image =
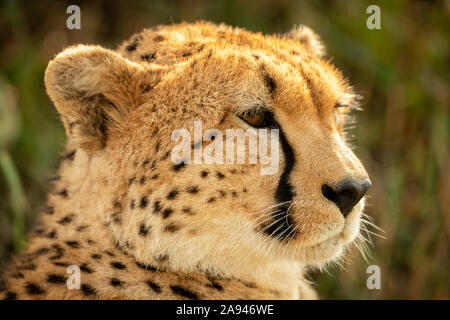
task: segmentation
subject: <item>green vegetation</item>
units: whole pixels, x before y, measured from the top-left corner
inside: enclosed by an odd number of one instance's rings
[[[373,184],[366,212],[385,232],[385,239],[375,237],[369,264],[379,264],[382,274],[382,290],[368,290],[366,286],[366,263],[356,249],[351,252],[353,262],[344,266],[348,270],[332,267],[328,273],[311,273],[323,298],[404,298],[450,298],[450,104],[449,81],[450,76],[449,23],[450,1],[414,1],[398,0],[379,3],[381,10],[381,30],[367,30],[365,9],[372,1],[299,1],[291,0],[269,1],[233,1],[181,0],[164,2],[160,0],[81,2],[81,30],[69,31],[66,27],[66,9],[70,2],[58,1],[8,1],[0,3],[0,264],[4,265],[12,252],[19,252],[25,243],[27,230],[31,227],[36,211],[43,203],[49,178],[56,168],[64,143],[64,133],[56,112],[46,94],[43,83],[43,75],[47,62],[65,46],[75,43],[98,43],[113,47],[133,33],[145,27],[182,21],[211,20],[266,33],[281,33],[300,23],[308,25],[321,35],[333,61],[351,81],[362,95],[364,112],[357,112],[357,126],[351,130],[355,152],[361,157],[372,179]]]

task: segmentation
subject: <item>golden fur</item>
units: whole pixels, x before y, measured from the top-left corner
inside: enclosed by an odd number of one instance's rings
[[[333,185],[349,177],[362,182],[368,177],[361,163],[345,143],[343,128],[344,118],[356,98],[341,74],[324,57],[324,49],[318,37],[307,27],[296,27],[283,36],[259,34],[236,28],[202,22],[159,27],[136,34],[114,51],[98,46],[80,45],[67,48],[50,62],[45,75],[46,89],[61,116],[68,137],[67,148],[47,201],[30,236],[27,251],[16,257],[6,272],[0,297],[24,299],[174,299],[187,298],[210,299],[308,299],[317,297],[303,276],[306,266],[320,266],[338,257],[358,234],[360,217],[364,206],[361,200],[345,219],[335,204],[322,195],[322,184]],[[232,165],[198,164],[175,166],[168,155],[176,143],[169,140],[173,129],[185,128],[191,131],[193,120],[202,121],[204,128],[249,128],[236,113],[260,104],[272,111],[293,151],[294,165],[288,178],[295,194],[288,211],[296,230],[287,238],[266,236],[262,226],[268,227],[278,204],[274,197],[286,159],[281,155],[280,172],[274,175],[259,175],[259,165],[239,164]],[[69,290],[65,284],[68,265],[81,266],[81,289]]]

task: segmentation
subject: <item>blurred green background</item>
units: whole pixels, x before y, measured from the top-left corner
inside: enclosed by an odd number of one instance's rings
[[[43,203],[49,178],[56,169],[65,141],[62,125],[44,89],[43,76],[48,61],[65,46],[76,43],[96,43],[113,48],[130,35],[145,27],[201,19],[228,24],[266,33],[283,33],[299,22],[310,26],[321,36],[333,61],[351,81],[362,95],[364,112],[357,112],[357,125],[352,129],[354,150],[362,159],[373,182],[366,211],[385,232],[385,239],[375,237],[369,264],[381,266],[382,290],[369,290],[366,286],[366,263],[356,249],[352,251],[352,263],[342,268],[330,268],[328,273],[311,272],[310,278],[314,280],[321,298],[392,299],[448,299],[450,294],[450,101],[449,90],[450,68],[450,1],[296,1],[292,0],[262,1],[210,1],[206,0],[150,1],[0,1],[0,268],[7,263],[12,253],[22,250],[36,210]],[[77,3],[81,8],[81,30],[66,29],[66,6]],[[366,8],[371,4],[378,4],[381,10],[381,30],[369,30],[366,26]]]

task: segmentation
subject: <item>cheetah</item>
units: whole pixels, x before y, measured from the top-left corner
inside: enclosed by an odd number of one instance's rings
[[[95,45],[77,45],[66,48],[50,62],[45,73],[46,89],[62,120],[68,138],[57,175],[53,177],[45,206],[39,210],[37,221],[30,232],[27,249],[15,257],[2,276],[0,298],[9,299],[314,299],[319,298],[304,274],[308,268],[322,266],[341,257],[358,236],[365,194],[370,185],[368,175],[360,161],[347,145],[345,123],[352,110],[358,108],[358,96],[344,77],[327,59],[320,38],[307,26],[294,26],[291,31],[280,35],[266,35],[224,25],[198,22],[160,26],[137,33],[114,50]],[[170,138],[174,129],[185,128],[192,133],[192,121],[200,121],[205,128],[228,129],[264,128],[279,131],[280,168],[276,174],[260,175],[261,164],[173,163],[170,153],[176,143]],[[80,269],[79,287],[70,289],[68,268],[72,265]],[[208,145],[211,141],[192,141],[192,149]]]

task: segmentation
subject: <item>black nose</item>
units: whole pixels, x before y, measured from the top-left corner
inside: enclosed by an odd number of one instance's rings
[[[326,184],[322,185],[322,193],[324,197],[335,203],[338,207],[345,218],[348,215],[356,204],[357,204],[367,191],[371,185],[371,181],[367,179],[363,183],[359,183],[353,180],[345,180],[339,183],[335,189]]]

